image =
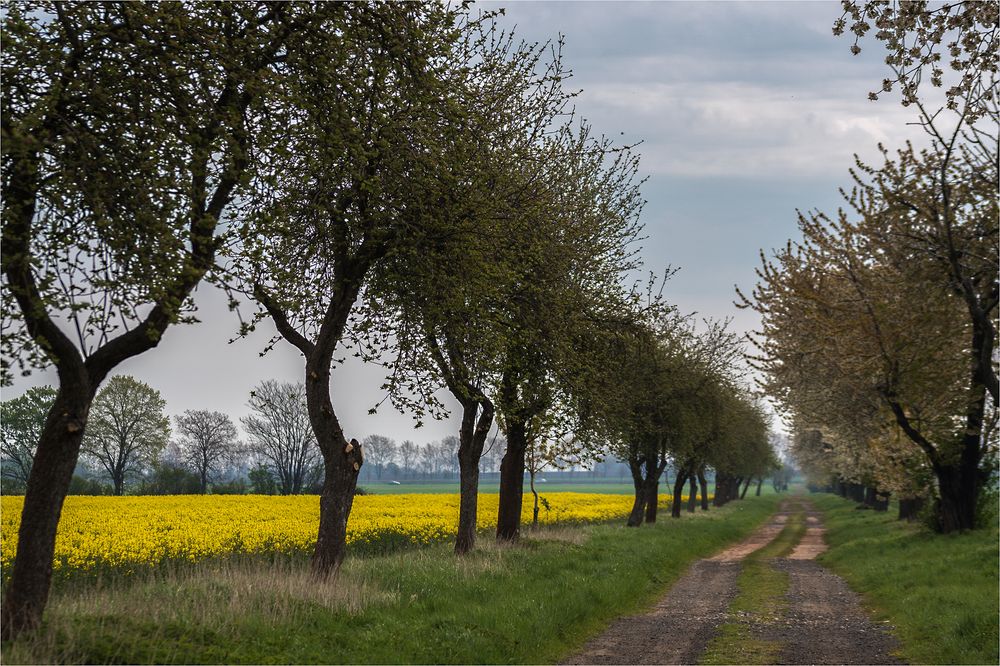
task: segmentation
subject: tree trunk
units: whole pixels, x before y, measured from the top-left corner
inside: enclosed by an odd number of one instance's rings
[[[961,465],[940,467],[937,475],[939,486],[940,497],[936,505],[937,525],[940,532],[947,533],[974,528],[977,497],[977,480],[974,475],[965,475]]]
[[[360,469],[360,455],[361,445],[353,438],[348,445],[355,447],[349,454],[352,458],[357,450],[358,469],[329,460],[325,461],[325,476],[320,501],[320,516],[318,536],[312,560],[312,571],[317,577],[324,578],[337,574],[346,554],[346,532]]]
[[[479,470],[478,464],[471,461],[471,456],[463,456],[460,448],[459,456],[460,478],[460,505],[458,527],[456,538],[455,554],[463,554],[472,550],[475,546],[478,511],[478,492]]]
[[[694,513],[696,508],[697,500],[697,478],[696,474],[692,473],[689,478],[689,495],[687,505],[687,511],[690,513]]]
[[[499,504],[496,537],[498,541],[515,541],[519,538],[520,523],[523,499],[523,485],[525,469],[526,437],[526,422],[509,422],[508,426],[507,441],[507,449],[501,463],[500,478]]]
[[[655,475],[646,479],[645,504],[645,523],[656,523],[658,507],[658,497],[659,475]],[[647,470],[647,475],[650,473]]]
[[[997,389],[996,378],[992,371],[992,353],[994,332],[992,319],[972,311],[973,331],[971,350],[973,361],[970,382],[970,392],[974,398],[967,403],[965,430],[957,463],[945,465],[938,459],[931,459],[938,482],[940,497],[936,505],[937,528],[944,533],[975,528],[979,492],[984,479],[979,468],[987,390],[997,400]],[[893,409],[899,422],[903,411],[894,405]],[[904,429],[909,435],[912,427],[904,425]]]
[[[709,509],[708,489],[704,466],[701,466],[698,471],[697,474],[700,490],[701,507],[703,511],[708,511]]]
[[[740,499],[744,499],[752,481],[752,477],[747,477],[744,483],[742,491],[740,495]]]
[[[684,487],[687,481],[688,473],[686,468],[678,468],[676,471],[676,476],[673,488],[673,499],[671,507],[671,518],[679,518],[681,515],[681,508],[683,503],[682,498]]]
[[[475,545],[478,517],[478,493],[479,467],[485,442],[494,417],[494,407],[490,401],[483,399],[481,406],[479,401],[467,400],[463,407],[463,419],[460,430],[460,445],[458,454],[460,475],[460,505],[458,531],[456,539],[455,552],[460,555],[471,551]]]
[[[634,502],[627,521],[627,527],[639,527],[642,523],[644,510],[646,502],[646,487],[642,473],[642,462],[629,460],[629,465],[634,487]]]
[[[715,484],[716,483],[714,500],[713,501],[714,506],[719,507],[724,506],[728,499],[728,475],[717,471],[716,472]]]
[[[535,487],[535,471],[529,471],[530,479],[530,487],[533,497],[532,529],[537,529],[538,525],[539,507],[539,497]]]
[[[904,520],[911,521],[916,519],[923,506],[924,502],[923,498],[901,498],[899,501],[899,507],[898,520]]]
[[[26,489],[18,534],[16,554],[0,612],[0,634],[3,640],[10,640],[23,631],[32,630],[39,625],[50,591],[56,534],[62,507],[72,479],[97,382],[91,382],[81,367],[77,373],[60,371],[60,384],[54,403],[47,416],[38,444]]]
[[[335,414],[330,397],[330,367],[332,351],[325,353],[321,350],[309,356],[306,365],[306,397],[311,426],[324,460],[324,478],[320,500],[320,514],[318,534],[311,564],[313,574],[321,579],[337,573],[346,554],[346,531],[363,459],[362,447],[356,439],[347,440]]]
[[[756,488],[755,496],[761,496],[763,479],[759,476]]]

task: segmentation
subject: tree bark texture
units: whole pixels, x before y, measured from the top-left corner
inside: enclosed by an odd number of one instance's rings
[[[678,468],[673,488],[673,499],[671,507],[671,517],[676,518],[680,518],[682,509],[683,498],[683,491],[688,479],[688,472],[686,468]]]
[[[643,477],[642,470],[642,462],[638,460],[629,460],[630,471],[633,479],[634,493],[634,502],[627,521],[627,527],[637,527],[641,526],[643,519],[646,500],[645,492],[646,488]]]
[[[493,422],[494,410],[492,403],[484,399],[480,412],[480,401],[468,398],[463,406],[463,418],[460,431],[460,445],[458,454],[460,470],[460,502],[459,521],[455,549],[456,554],[463,554],[472,550],[475,545],[478,515],[478,495],[479,465],[487,436]]]
[[[687,511],[690,513],[694,513],[697,505],[697,492],[698,488],[697,484],[698,482],[696,474],[692,473],[689,479],[689,495],[687,505]]]
[[[523,501],[523,491],[525,464],[527,424],[523,422],[509,422],[508,426],[506,451],[501,462],[498,517],[496,535],[497,541],[515,541],[519,538],[521,514]]]
[[[645,503],[645,523],[656,523],[658,508],[658,498],[659,476],[649,476],[646,480]]]
[[[976,506],[978,498],[978,464],[971,469],[966,467],[964,458],[959,465],[940,467],[937,474],[940,496],[936,505],[938,529],[943,533],[974,529],[976,516]]]
[[[924,501],[922,498],[902,498],[899,500],[898,519],[901,520],[913,521],[918,517],[920,512],[923,507]]]
[[[321,579],[337,573],[346,554],[346,531],[363,459],[362,447],[356,439],[347,440],[335,414],[330,396],[330,365],[333,346],[315,346],[306,363],[306,397],[310,422],[324,461],[324,478],[320,500],[320,517],[318,534],[311,565],[313,574]]]
[[[705,474],[705,470],[704,465],[698,468],[697,476],[700,488],[700,493],[701,507],[703,511],[709,511],[709,504],[707,480]]]
[[[728,492],[728,475],[721,472],[716,471],[715,484],[715,493],[713,501],[713,506],[720,507],[724,506],[728,498],[727,496]]]
[[[35,629],[40,623],[50,590],[56,534],[61,512],[77,461],[89,412],[96,390],[84,372],[61,374],[59,389],[42,431],[29,477],[21,516],[16,553],[0,616],[0,633],[5,641],[22,632]]]

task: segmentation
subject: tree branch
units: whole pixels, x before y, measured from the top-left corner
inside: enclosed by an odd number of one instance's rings
[[[254,296],[272,318],[278,331],[285,339],[296,347],[307,357],[313,353],[315,345],[298,332],[290,323],[285,312],[261,284],[255,283],[253,289]]]

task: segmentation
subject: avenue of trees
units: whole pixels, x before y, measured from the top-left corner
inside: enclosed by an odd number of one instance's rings
[[[344,432],[330,391],[341,356],[349,352],[386,367],[386,396],[420,420],[444,413],[433,392],[446,388],[462,405],[461,429],[448,447],[458,459],[462,498],[456,552],[475,547],[479,469],[493,423],[504,433],[497,539],[518,538],[526,461],[599,458],[608,447],[634,470],[637,513],[655,520],[657,484],[668,459],[699,479],[710,465],[725,482],[724,501],[775,465],[760,404],[741,383],[738,346],[718,324],[701,333],[670,307],[634,286],[642,204],[637,155],[595,134],[573,114],[558,44],[526,45],[496,27],[490,15],[434,3],[22,3],[9,6],[3,21],[3,373],[8,383],[13,373],[54,366],[60,381],[53,395],[35,393],[17,408],[45,412],[27,479],[15,562],[2,601],[3,638],[38,626],[49,594],[57,522],[81,454],[105,468],[120,493],[138,465],[151,463],[167,446],[171,428],[156,390],[113,372],[123,361],[154,349],[173,324],[194,323],[191,294],[202,280],[227,288],[234,308],[255,309],[241,330],[274,325],[273,344],[292,344],[304,357],[301,385],[265,382],[252,391],[242,446],[228,416],[195,410],[176,417],[171,457],[205,489],[243,447],[256,457],[248,478],[293,493],[314,482],[321,486],[320,524],[311,566],[319,578],[336,572],[345,555],[347,526],[362,464],[385,465],[394,455],[415,465],[420,447],[370,438],[364,443]],[[26,455],[8,447],[4,429],[4,458]]]
[[[762,314],[759,367],[765,372],[767,391],[782,405],[794,427],[793,450],[800,465],[820,486],[830,481],[837,490],[884,509],[889,493],[899,498],[902,518],[929,499],[934,525],[944,533],[978,527],[984,491],[995,487],[997,466],[998,381],[997,377],[998,219],[997,6],[993,3],[958,3],[934,8],[925,3],[847,3],[845,9],[858,42],[875,23],[875,37],[886,46],[892,74],[884,83],[885,92],[899,84],[904,105],[912,106],[926,135],[926,147],[882,148],[878,164],[856,163],[851,190],[843,192],[846,205],[833,217],[818,211],[799,214],[801,238],[762,262],[757,288],[743,303]],[[930,92],[922,75],[944,90],[945,107],[935,111],[926,100]],[[835,25],[835,34],[845,31],[846,18]]]

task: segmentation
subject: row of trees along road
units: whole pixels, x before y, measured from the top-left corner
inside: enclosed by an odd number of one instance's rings
[[[78,4],[27,2],[10,6],[3,20],[3,374],[54,365],[60,382],[39,440],[26,491],[15,561],[3,600],[2,633],[5,640],[38,625],[49,594],[55,537],[61,509],[89,424],[99,417],[93,401],[102,383],[121,362],[155,348],[170,325],[193,322],[191,292],[203,279],[228,289],[234,308],[258,305],[240,331],[245,334],[269,317],[282,339],[302,353],[308,422],[323,461],[320,524],[311,566],[318,577],[336,572],[345,554],[347,524],[365,448],[342,430],[330,393],[333,370],[346,352],[387,366],[386,390],[393,403],[423,418],[442,415],[432,390],[445,386],[463,406],[459,449],[462,495],[458,553],[474,547],[478,462],[494,419],[506,433],[497,537],[518,538],[526,451],[545,437],[588,446],[620,419],[598,407],[615,382],[601,376],[615,343],[645,336],[649,308],[624,280],[634,270],[640,200],[636,155],[597,136],[571,113],[558,44],[523,44],[495,27],[491,16],[434,3],[254,3]],[[197,441],[202,428],[192,423],[188,437]],[[642,435],[633,427],[619,438]]]
[[[605,347],[603,367],[587,369],[588,390],[570,396],[580,413],[573,431],[580,442],[611,442],[612,451],[629,465],[636,495],[628,526],[656,521],[660,477],[670,463],[677,471],[672,492],[672,516],[680,517],[684,484],[690,482],[693,497],[696,481],[700,482],[703,509],[708,509],[706,467],[713,467],[716,475],[716,507],[742,495],[753,478],[762,479],[780,466],[769,439],[768,418],[761,401],[742,385],[745,374],[741,340],[727,331],[725,323],[707,322],[700,334],[691,320],[657,299],[648,297],[644,317],[622,329],[609,329],[591,339]]]
[[[867,502],[884,507],[887,494],[898,495],[903,518],[930,496],[936,527],[945,532],[977,527],[982,489],[994,487],[997,467],[998,382],[997,377],[998,237],[997,36],[998,6],[994,3],[845,3],[845,16],[834,26],[837,34],[849,26],[856,38],[853,50],[874,24],[894,73],[882,84],[885,92],[897,85],[926,133],[926,147],[881,148],[881,162],[873,166],[858,161],[852,190],[844,192],[846,206],[834,218],[817,211],[798,216],[802,238],[763,262],[757,287],[745,303],[762,314],[759,366],[766,374],[766,388],[783,406],[794,426],[793,451],[803,469],[822,485],[832,478],[838,490],[869,488]],[[921,74],[928,74],[932,87],[945,87],[943,109],[930,108],[921,87]]]

